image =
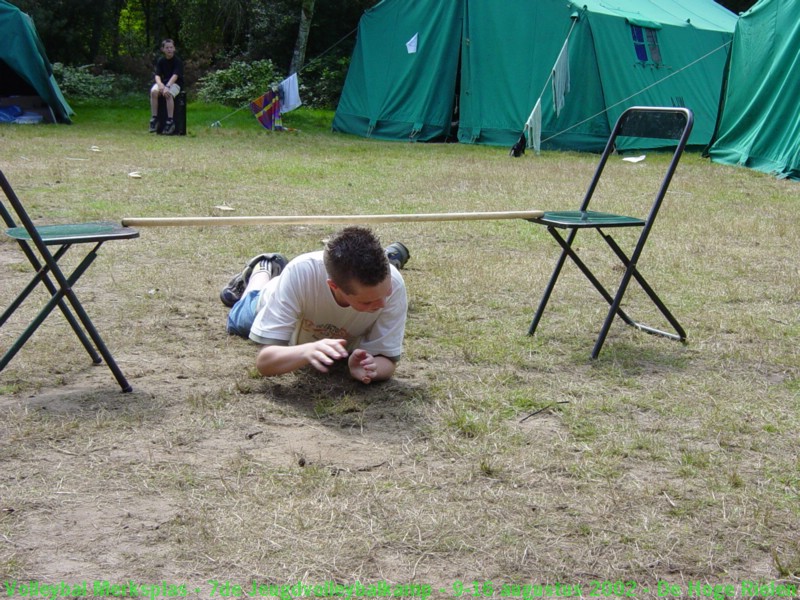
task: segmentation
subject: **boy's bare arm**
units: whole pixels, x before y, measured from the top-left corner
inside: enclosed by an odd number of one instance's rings
[[[256,366],[259,373],[265,376],[272,376],[291,372],[303,367],[309,365],[322,372],[328,372],[330,366],[337,360],[347,358],[348,353],[345,347],[346,341],[341,339],[324,339],[319,341],[293,346],[280,346],[276,345],[264,346],[259,350],[256,361]]]

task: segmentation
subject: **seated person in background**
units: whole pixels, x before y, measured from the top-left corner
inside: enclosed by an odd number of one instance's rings
[[[263,254],[249,261],[244,270],[233,278],[220,294],[221,301],[230,308],[226,331],[262,344],[255,361],[258,370],[264,377],[287,373],[309,365],[326,374],[335,361],[347,359],[350,376],[366,384],[391,378],[401,355],[407,311],[407,300],[404,280],[399,271],[409,257],[408,250],[401,243],[394,243],[384,250],[379,241],[369,229],[354,226],[345,228],[326,241],[324,250],[303,254],[290,261],[280,254]]]
[[[158,103],[160,95],[165,98],[167,116],[162,133],[166,135],[174,135],[176,127],[174,120],[175,98],[180,92],[183,85],[183,63],[175,54],[176,49],[172,39],[164,39],[161,45],[162,56],[157,61],[154,74],[155,82],[150,90],[151,118],[149,125],[150,133],[156,133],[158,122]]]

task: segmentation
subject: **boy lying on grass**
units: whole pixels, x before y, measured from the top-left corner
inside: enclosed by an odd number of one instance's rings
[[[261,344],[256,361],[257,370],[264,376],[280,375],[309,365],[326,374],[335,361],[347,359],[350,376],[366,384],[389,379],[393,374],[402,352],[407,306],[405,283],[399,271],[410,255],[401,243],[394,243],[384,250],[377,238],[369,229],[354,226],[343,229],[326,241],[324,250],[303,254],[289,261],[281,254],[272,253],[259,255],[249,261],[242,272],[233,277],[220,294],[221,301],[230,308],[226,331]]]

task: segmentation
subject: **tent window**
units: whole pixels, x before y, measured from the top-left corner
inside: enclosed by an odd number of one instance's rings
[[[653,29],[645,29],[650,57],[651,61],[660,65],[662,62],[660,50],[657,37],[657,31]]]
[[[631,24],[631,30],[635,52],[638,60],[642,62],[648,62],[660,65],[662,61],[657,35],[657,30]]]

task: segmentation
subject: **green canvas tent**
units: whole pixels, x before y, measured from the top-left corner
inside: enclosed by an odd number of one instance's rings
[[[46,122],[56,122],[70,123],[70,116],[74,113],[64,98],[53,76],[51,65],[47,57],[32,20],[29,16],[5,0],[0,0],[0,36],[4,40],[0,46],[0,106],[18,105],[25,111],[41,114]]]
[[[688,106],[695,112],[695,127],[689,144],[705,147],[711,138],[716,120],[724,67],[737,16],[711,0],[502,0],[384,0],[361,16],[357,42],[333,124],[333,130],[382,139],[426,141],[457,138],[461,142],[511,146],[518,140],[537,100],[541,99],[541,147],[601,151],[619,114],[632,105]],[[638,145],[648,147],[646,139]]]
[[[800,179],[800,112],[797,107],[800,94],[800,80],[797,75],[800,68],[800,3],[796,0],[761,0],[748,11],[742,14],[735,29],[730,61],[727,69],[717,134],[708,152],[713,162],[745,166],[785,178]]]

